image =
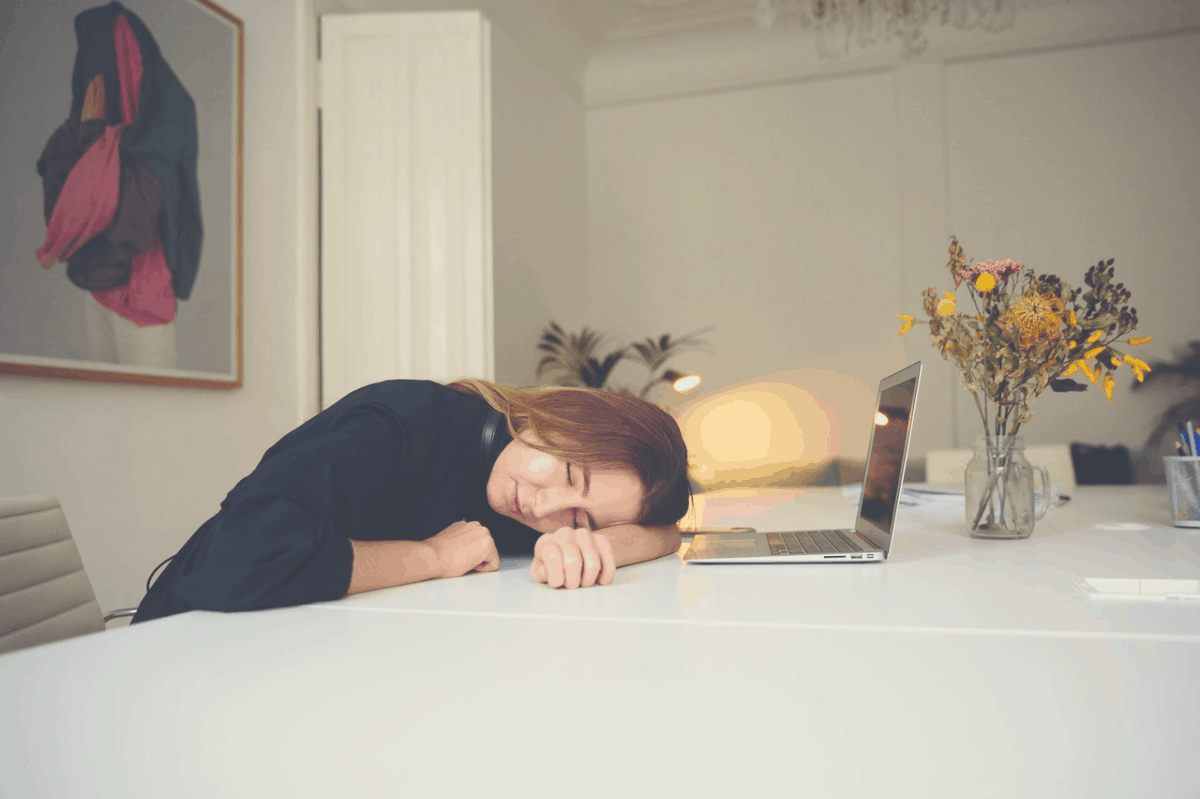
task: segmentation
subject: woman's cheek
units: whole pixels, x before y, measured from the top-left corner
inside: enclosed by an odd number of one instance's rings
[[[551,518],[547,518],[539,521],[537,528],[541,533],[548,534],[552,534],[562,527],[568,525],[556,519]]]

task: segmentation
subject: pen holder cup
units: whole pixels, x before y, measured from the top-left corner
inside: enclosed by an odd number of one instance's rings
[[[1192,456],[1164,457],[1164,463],[1166,479],[1171,491],[1172,503],[1172,519],[1174,526],[1200,528],[1200,457]]]

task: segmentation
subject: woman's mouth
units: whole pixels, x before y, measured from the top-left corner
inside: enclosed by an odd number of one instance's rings
[[[521,511],[519,500],[519,493],[517,484],[514,481],[514,489],[512,503],[514,513],[519,517],[524,518],[524,515]]]

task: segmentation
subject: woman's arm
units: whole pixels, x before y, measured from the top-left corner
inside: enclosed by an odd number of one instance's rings
[[[611,544],[617,567],[650,560],[676,552],[681,547],[681,534],[677,525],[663,526],[644,526],[631,524],[605,528],[595,531],[609,540]]]
[[[681,533],[676,525],[655,527],[636,525],[621,525],[594,531],[564,527],[552,534],[545,534],[536,542],[531,572],[533,578],[554,588],[574,588],[609,584],[617,567],[661,557],[678,550],[681,543]]]
[[[460,576],[470,571],[494,571],[498,569],[499,559],[496,547],[488,529],[477,522],[462,521],[454,524],[425,541],[352,541],[353,564],[348,594],[407,584],[436,578]]]

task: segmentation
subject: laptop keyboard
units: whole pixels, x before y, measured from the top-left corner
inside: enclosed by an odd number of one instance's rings
[[[771,555],[777,555],[846,552],[860,552],[864,549],[840,530],[824,530],[818,531],[767,533],[767,540]]]

